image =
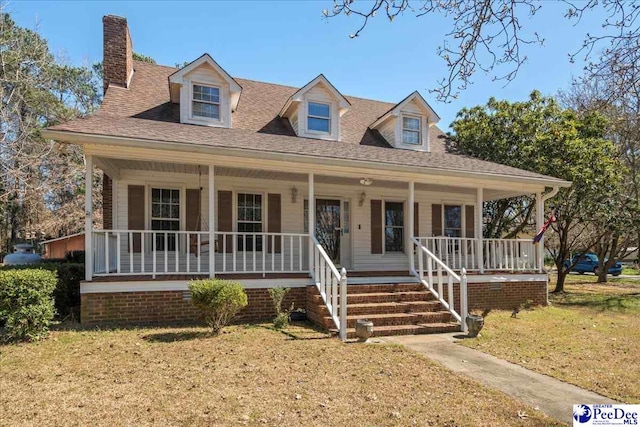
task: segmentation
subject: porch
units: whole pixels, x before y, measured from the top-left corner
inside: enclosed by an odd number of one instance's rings
[[[266,316],[263,301],[268,300],[267,288],[277,286],[294,287],[297,301],[317,315],[317,323],[334,327],[344,339],[355,319],[347,316],[347,309],[356,314],[371,309],[381,316],[380,321],[392,331],[408,330],[393,322],[408,322],[409,330],[431,330],[415,323],[433,319],[448,319],[443,327],[464,328],[467,309],[467,283],[472,283],[472,294],[484,304],[489,289],[520,289],[503,303],[509,305],[532,291],[515,284],[533,284],[538,300],[546,293],[541,272],[542,250],[527,239],[483,239],[483,202],[521,194],[536,194],[539,213],[536,221],[542,225],[543,186],[522,182],[505,186],[503,181],[461,178],[451,174],[408,174],[374,169],[263,161],[259,164],[242,158],[207,156],[170,156],[160,150],[146,150],[122,147],[85,146],[89,181],[94,163],[106,173],[103,193],[104,229],[93,229],[92,197],[87,197],[86,250],[87,277],[82,286],[83,304],[98,323],[111,315],[143,320],[152,314],[164,318],[169,314],[164,308],[154,308],[152,313],[127,305],[132,294],[158,298],[159,307],[169,306],[191,317],[186,284],[190,278],[218,277],[239,280],[251,294],[253,315]],[[364,300],[384,298],[380,306],[347,307],[342,298],[371,284],[393,289],[383,298],[374,288]],[[430,298],[444,315],[433,316],[419,311],[414,316],[405,311],[421,309]],[[104,315],[115,304],[121,304],[119,311]],[[411,301],[404,295],[403,286],[411,288]],[[302,287],[316,291],[305,298]],[[308,304],[322,300],[320,309]]]

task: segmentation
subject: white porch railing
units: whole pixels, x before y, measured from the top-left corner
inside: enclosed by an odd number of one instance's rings
[[[211,270],[209,263],[209,250],[215,250],[213,271],[217,273],[304,273],[309,271],[306,253],[308,234],[290,233],[267,233],[214,232],[215,238],[211,245],[209,231],[163,231],[141,230],[93,230],[93,276],[118,275],[130,275],[209,274]]]
[[[529,271],[539,269],[536,253],[536,249],[531,239],[485,239],[441,237],[418,237],[417,240],[435,256],[452,269],[458,271],[465,267],[468,271],[479,271],[482,265],[484,271]],[[482,259],[480,259],[478,250],[480,242],[482,242]]]
[[[346,329],[347,321],[347,286],[346,269],[343,267],[340,273],[321,245],[315,237],[310,236],[313,246],[313,265],[312,278],[325,304],[336,327],[339,331],[340,338],[345,342],[347,335]]]
[[[412,243],[417,250],[418,258],[418,270],[413,272],[419,280],[438,300],[452,315],[460,323],[462,332],[467,331],[466,320],[468,311],[466,270],[463,267],[461,276],[457,274],[440,259],[435,255],[416,238],[411,238]],[[459,283],[459,303],[456,308],[454,294],[454,283]],[[447,298],[444,297],[444,274],[446,272]]]

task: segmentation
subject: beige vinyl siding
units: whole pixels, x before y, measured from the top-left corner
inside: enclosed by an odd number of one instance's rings
[[[332,184],[315,183],[315,193],[317,198],[345,198],[351,201],[352,270],[408,270],[407,256],[403,253],[371,254],[370,199],[405,202],[405,228],[408,220],[406,202],[408,198],[408,189],[399,189],[381,188],[374,185],[365,189],[367,195],[362,207],[358,203],[363,187],[358,185],[348,186]],[[219,190],[233,191],[234,207],[233,228],[237,228],[235,207],[237,192],[262,194],[265,224],[267,216],[266,205],[267,193],[281,193],[282,233],[303,233],[303,200],[307,197],[308,185],[307,181],[294,182],[223,176],[215,176],[216,198]],[[194,174],[129,170],[121,170],[119,181],[114,181],[114,185],[117,189],[117,203],[114,208],[117,212],[117,227],[122,230],[127,230],[127,195],[126,186],[130,184],[162,187],[163,183],[169,188],[180,188],[183,201],[185,196],[182,188],[198,188],[198,176]],[[423,237],[431,236],[431,203],[459,204],[475,204],[475,195],[416,191],[415,200],[420,206],[419,228]],[[201,184],[203,188],[201,202],[202,216],[207,219],[203,230],[208,230],[211,225],[208,213],[208,183],[207,174],[202,174]],[[298,191],[296,203],[292,203],[291,190],[295,186]],[[303,249],[306,255],[307,245],[303,244]],[[184,221],[184,210],[180,220]],[[284,257],[288,257],[286,247]],[[147,228],[149,224],[147,212]],[[184,222],[180,228],[184,230]]]

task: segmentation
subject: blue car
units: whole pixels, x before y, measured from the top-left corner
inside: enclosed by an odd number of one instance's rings
[[[582,256],[571,270],[573,272],[578,272],[579,274],[583,274],[587,272],[591,273],[598,274],[598,259],[597,255],[591,253],[587,253]],[[620,262],[616,262],[615,265],[609,268],[608,273],[613,276],[619,276],[622,271],[622,266]],[[569,259],[565,261],[565,267],[568,267],[580,257],[580,255],[575,255],[570,263]]]

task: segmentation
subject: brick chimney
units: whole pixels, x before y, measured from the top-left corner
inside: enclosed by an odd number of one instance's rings
[[[126,18],[112,15],[107,15],[103,17],[103,69],[104,91],[105,93],[109,85],[114,85],[127,88],[133,69],[133,48],[128,27]]]

